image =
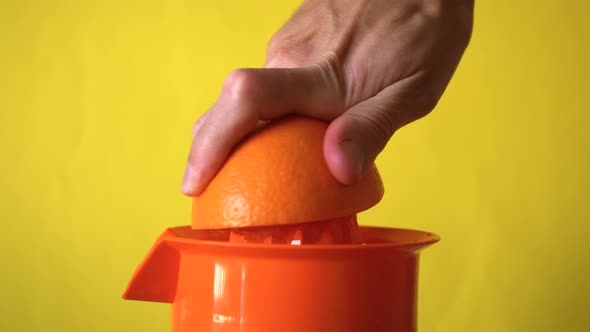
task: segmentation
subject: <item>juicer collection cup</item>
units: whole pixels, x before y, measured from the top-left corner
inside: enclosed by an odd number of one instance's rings
[[[188,226],[167,229],[158,239],[133,276],[123,297],[132,300],[172,303],[171,331],[177,332],[415,332],[416,325],[418,265],[420,250],[440,240],[439,235],[413,230],[359,226],[360,242],[355,244],[324,244],[300,245],[253,243],[230,243],[230,230],[193,230]]]

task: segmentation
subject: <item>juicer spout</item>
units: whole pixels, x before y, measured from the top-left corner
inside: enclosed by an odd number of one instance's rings
[[[166,239],[173,236],[172,230],[167,229],[156,241],[147,255],[136,270],[130,281],[126,290],[122,297],[128,300],[150,301],[154,302],[173,303],[175,299],[178,279],[180,259],[180,253],[179,249],[171,245]]]

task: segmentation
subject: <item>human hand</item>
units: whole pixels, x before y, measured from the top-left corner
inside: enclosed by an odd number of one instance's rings
[[[310,0],[304,2],[285,25],[273,36],[268,47],[265,68],[235,70],[227,77],[218,100],[193,126],[194,138],[182,187],[183,194],[192,196],[200,194],[222,165],[233,147],[261,121],[271,120],[289,114],[299,114],[331,122],[324,138],[324,154],[327,165],[335,177],[344,184],[355,183],[380,152],[397,129],[429,113],[436,105],[448,83],[470,39],[474,0]]]

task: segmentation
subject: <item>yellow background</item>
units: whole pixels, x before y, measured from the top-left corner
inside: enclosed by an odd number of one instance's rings
[[[124,301],[119,299],[134,269],[164,227],[189,223],[189,200],[178,191],[191,136],[191,123],[215,100],[225,76],[234,68],[262,66],[267,40],[296,7],[298,1],[177,1],[1,1],[0,6],[0,221],[0,331],[168,331],[169,311],[167,305]],[[587,331],[590,327],[590,260],[587,239],[590,234],[590,110],[588,78],[590,74],[588,47],[590,43],[589,6],[583,1],[477,1],[473,40],[446,94],[433,114],[399,131],[378,160],[387,191],[381,204],[360,216],[363,223],[424,229],[442,234],[443,242],[424,251],[421,264],[419,317],[420,331]]]

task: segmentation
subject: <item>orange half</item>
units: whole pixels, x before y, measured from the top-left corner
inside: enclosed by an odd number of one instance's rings
[[[225,163],[203,193],[193,199],[192,210],[192,229],[228,229],[292,225],[350,217],[377,204],[383,196],[383,184],[374,164],[355,185],[344,185],[337,181],[327,167],[323,153],[323,140],[328,124],[322,121],[303,117],[287,117],[270,123],[245,138],[234,150]]]

